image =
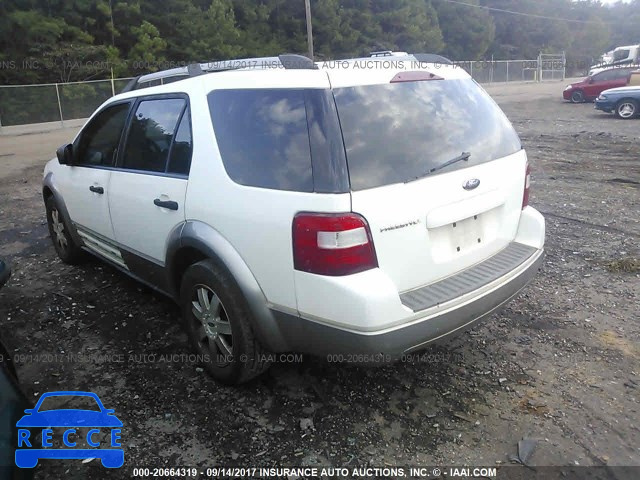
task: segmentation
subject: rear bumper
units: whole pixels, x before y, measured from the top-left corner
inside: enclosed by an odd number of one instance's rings
[[[491,315],[520,292],[533,278],[542,264],[544,256],[544,249],[538,249],[514,271],[495,281],[495,286],[488,291],[484,291],[462,304],[441,312],[417,319],[405,325],[382,331],[358,332],[337,327],[317,321],[278,311],[272,311],[290,350],[319,355],[342,354],[384,354],[396,358],[405,353],[420,349],[431,343],[461,332]]]

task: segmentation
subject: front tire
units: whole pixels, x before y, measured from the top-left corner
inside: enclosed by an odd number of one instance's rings
[[[61,212],[54,197],[50,196],[45,201],[47,221],[50,235],[55,249],[60,259],[65,263],[74,265],[80,263],[84,260],[85,256],[83,251],[74,241],[71,235],[70,229]]]
[[[211,260],[203,260],[189,267],[185,273],[181,284],[180,301],[184,324],[192,345],[202,360],[205,367],[214,379],[225,384],[234,385],[246,382],[266,371],[269,366],[268,355],[255,337],[250,320],[251,314],[240,291],[231,277]]]
[[[580,90],[575,90],[577,91],[572,92],[570,99],[572,103],[584,103],[585,99],[584,92]]]
[[[623,99],[617,104],[615,109],[615,113],[618,118],[626,120],[634,118],[638,115],[638,104],[635,100],[631,99]]]

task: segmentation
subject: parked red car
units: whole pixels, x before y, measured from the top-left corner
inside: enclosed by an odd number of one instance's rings
[[[563,98],[574,103],[582,103],[586,101],[592,101],[598,97],[604,90],[626,86],[628,83],[631,72],[637,69],[637,67],[624,68],[618,67],[609,69],[588,77],[581,81],[567,86],[563,93]]]

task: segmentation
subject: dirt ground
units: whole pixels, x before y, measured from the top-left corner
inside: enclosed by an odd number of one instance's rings
[[[42,166],[59,145],[71,138],[76,129],[12,136],[0,136],[0,254],[13,264],[14,275],[0,294],[0,332],[13,350],[23,388],[32,399],[53,390],[87,390],[96,392],[123,422],[124,468],[106,472],[97,461],[40,461],[37,479],[130,478],[134,467],[320,465],[346,466],[387,465],[505,465],[511,463],[523,438],[538,442],[529,465],[640,465],[640,120],[624,121],[594,110],[592,104],[574,105],[561,102],[562,83],[498,85],[486,87],[518,129],[533,166],[531,203],[547,216],[547,255],[543,269],[528,289],[488,322],[443,345],[430,348],[423,359],[379,368],[363,368],[304,357],[304,361],[278,364],[256,382],[237,388],[220,387],[194,362],[159,360],[169,355],[191,353],[173,303],[95,260],[76,268],[59,262],[48,238],[40,189]]]

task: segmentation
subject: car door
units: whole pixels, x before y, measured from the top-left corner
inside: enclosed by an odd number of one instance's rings
[[[113,243],[115,238],[109,213],[108,196],[108,187],[112,168],[116,159],[124,127],[131,105],[130,100],[107,106],[90,120],[77,137],[73,146],[73,164],[62,166],[58,179],[58,185],[71,219],[87,248],[108,258],[118,264],[122,264],[121,258]]]
[[[616,72],[611,80],[612,86],[608,88],[617,88],[626,86],[628,84],[631,70],[629,69],[619,69],[614,71]]]
[[[141,97],[135,105],[125,138],[123,150],[109,181],[109,207],[115,236],[128,268],[140,278],[162,288],[167,239],[174,228],[185,221],[184,206],[192,149],[190,112],[187,95]]]
[[[592,77],[590,83],[585,86],[584,90],[586,98],[594,98],[598,96],[603,91],[611,87],[608,86],[611,78],[610,71],[605,71],[597,74]]]

